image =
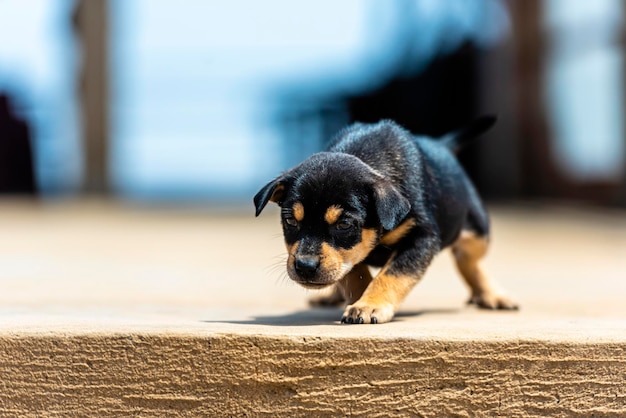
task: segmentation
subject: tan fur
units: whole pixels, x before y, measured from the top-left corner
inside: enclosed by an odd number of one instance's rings
[[[342,249],[336,250],[340,255],[343,261],[349,263],[353,266],[355,266],[364,260],[376,245],[377,237],[377,232],[373,229],[363,229],[362,232],[361,241],[353,247],[349,249]]]
[[[380,240],[380,244],[385,245],[391,245],[395,244],[407,234],[411,231],[416,224],[416,220],[414,218],[410,218],[401,223],[398,227],[384,234]]]
[[[469,286],[472,293],[469,303],[475,304],[481,307],[491,309],[516,309],[518,305],[496,291],[492,283],[484,273],[479,265],[479,261],[486,254],[488,247],[488,241],[486,237],[481,237],[470,231],[463,231],[452,247],[458,270]]]
[[[362,295],[356,302],[348,306],[342,316],[349,318],[356,322],[361,317],[364,323],[372,323],[372,318],[376,318],[376,322],[381,323],[390,321],[393,317],[400,304],[412,289],[421,279],[421,275],[397,275],[388,273],[388,269],[394,257],[391,257],[387,264],[371,282]]]
[[[372,279],[371,273],[368,267],[364,264],[359,264],[354,268],[332,287],[331,291],[321,295],[317,295],[309,299],[310,306],[339,306],[345,302],[349,304],[353,303],[360,298]]]
[[[274,190],[269,200],[273,202],[278,202],[283,199],[282,198],[284,193],[284,189],[285,189],[283,184],[278,184]]]
[[[295,202],[292,208],[293,210],[293,215],[296,220],[296,221],[301,222],[304,218],[304,206],[299,202]]]
[[[332,225],[336,223],[343,212],[343,210],[340,206],[333,205],[328,208],[325,214],[324,218],[326,222],[330,225]]]
[[[341,292],[345,301],[350,305],[360,298],[372,280],[371,272],[367,266],[363,264],[358,264],[341,280],[338,283],[338,287]]]
[[[293,266],[293,262],[295,258],[295,254],[298,248],[300,242],[296,242],[292,245],[288,245],[290,244],[285,243],[287,249],[288,255],[288,263]]]
[[[372,283],[363,294],[361,301],[374,306],[380,305],[388,303],[392,304],[395,310],[419,280],[417,277],[404,275],[400,276],[394,276],[383,273],[376,276]]]
[[[336,249],[327,243],[322,243],[321,252],[321,259],[320,263],[323,271],[327,272],[338,275],[332,278],[338,280],[348,273],[353,268],[363,261],[376,244],[377,232],[372,229],[363,229],[362,234],[361,241],[350,249]]]

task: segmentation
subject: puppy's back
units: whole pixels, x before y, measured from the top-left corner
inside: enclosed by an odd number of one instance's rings
[[[407,170],[417,174],[420,169],[420,162],[418,150],[412,134],[391,120],[384,120],[374,124],[366,124],[358,123],[351,125],[339,132],[328,148],[329,152],[339,152],[354,155],[367,164],[373,169],[386,177],[400,187],[408,180]]]

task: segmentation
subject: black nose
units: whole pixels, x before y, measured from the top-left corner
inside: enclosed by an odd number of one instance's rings
[[[313,277],[316,273],[318,269],[320,264],[319,257],[315,256],[297,256],[294,265],[296,273],[301,277],[305,279],[309,279]]]

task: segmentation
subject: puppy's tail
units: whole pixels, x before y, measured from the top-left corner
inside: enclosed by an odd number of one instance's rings
[[[497,120],[497,117],[493,115],[486,115],[478,118],[466,126],[458,130],[445,135],[440,140],[440,142],[455,153],[459,151],[471,141],[491,128]]]

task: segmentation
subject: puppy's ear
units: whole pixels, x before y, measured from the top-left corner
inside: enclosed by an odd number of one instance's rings
[[[410,203],[399,191],[396,187],[386,181],[378,182],[374,185],[374,196],[376,209],[379,220],[385,230],[392,230],[397,227],[409,212],[411,207]]]
[[[284,192],[284,185],[280,177],[273,180],[264,186],[254,197],[254,202],[256,211],[255,216],[259,216],[259,215],[269,201],[276,202],[281,202]]]

